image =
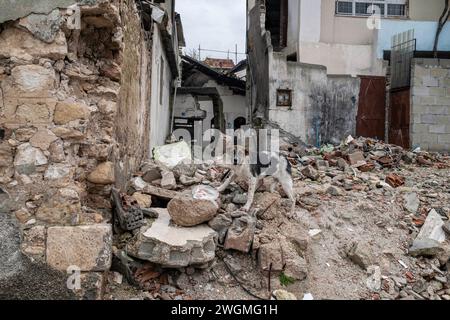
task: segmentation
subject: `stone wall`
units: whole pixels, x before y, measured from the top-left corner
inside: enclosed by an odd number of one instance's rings
[[[411,145],[414,147],[420,146],[423,150],[436,151],[450,151],[450,60],[426,59],[415,59],[412,68],[411,103]]]
[[[112,0],[93,5],[81,6],[81,28],[70,28],[71,11],[56,9],[47,14],[33,14],[0,25],[0,212],[11,213],[20,223],[22,234],[22,252],[36,260],[45,262],[54,268],[65,272],[68,266],[77,265],[84,272],[100,272],[109,269],[111,262],[112,231],[109,195],[113,184],[123,188],[130,175],[137,170],[147,151],[149,127],[148,120],[150,69],[150,37],[141,27],[141,19],[133,0]]]

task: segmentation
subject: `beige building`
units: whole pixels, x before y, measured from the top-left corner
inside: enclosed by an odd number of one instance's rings
[[[342,1],[336,0],[285,0],[281,1],[268,1],[268,6],[274,5],[278,2],[287,12],[285,20],[282,15],[280,21],[288,26],[281,26],[281,30],[286,29],[286,46],[281,50],[289,54],[299,54],[299,62],[318,64],[326,66],[329,74],[372,75],[385,75],[385,70],[382,60],[382,51],[390,49],[390,38],[395,34],[414,29],[418,37],[423,36],[427,38],[419,41],[420,50],[426,51],[432,48],[432,35],[436,29],[437,22],[444,6],[444,1],[440,0],[423,1],[419,0],[400,0],[374,1],[350,0]],[[450,48],[450,43],[444,40],[442,44],[442,50]],[[448,28],[444,30],[445,35],[450,32]]]

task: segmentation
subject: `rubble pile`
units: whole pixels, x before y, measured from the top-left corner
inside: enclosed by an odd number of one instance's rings
[[[374,299],[449,299],[448,264],[450,253],[448,236],[450,213],[448,198],[450,192],[449,157],[438,153],[409,152],[401,148],[370,139],[348,139],[339,146],[305,149],[281,146],[292,165],[298,204],[296,216],[290,220],[283,214],[289,212],[289,202],[280,188],[275,192],[269,192],[270,181],[265,181],[258,189],[252,209],[248,212],[239,211],[246,201],[247,182],[238,179],[220,196],[215,189],[227,175],[227,170],[209,164],[195,165],[181,162],[171,168],[157,161],[145,163],[129,184],[128,195],[142,200],[145,223],[143,227],[116,235],[114,250],[116,257],[125,254],[136,263],[153,263],[156,271],[169,274],[169,285],[154,285],[145,298],[150,299],[160,298],[162,290],[166,299],[212,298],[210,296],[247,299],[258,297],[266,299],[285,296],[290,299],[296,297]],[[201,292],[193,283],[204,283],[208,292]],[[159,278],[149,280],[158,282]]]

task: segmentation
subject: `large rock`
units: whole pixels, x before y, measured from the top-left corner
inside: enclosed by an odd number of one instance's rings
[[[8,167],[12,165],[13,161],[13,151],[11,147],[8,143],[4,142],[5,143],[0,143],[0,167]]]
[[[154,210],[158,212],[158,218],[153,222],[151,226],[142,227],[135,239],[127,244],[127,252],[131,255],[137,258],[159,264],[165,267],[174,268],[184,267],[192,265],[202,265],[213,260],[215,256],[217,233],[206,225],[201,225],[194,227],[186,228],[175,226],[170,223],[170,216],[167,210],[158,208]]]
[[[55,33],[53,42],[49,44],[34,37],[30,32],[16,28],[9,28],[0,33],[0,57],[10,58],[12,57],[28,61],[35,57],[40,58],[48,58],[56,60],[64,59],[68,52],[67,43],[64,33],[61,30]]]
[[[48,162],[48,160],[44,154],[40,149],[32,147],[28,142],[24,144],[20,145],[17,149],[16,155],[14,161],[14,165],[18,171],[22,172],[26,174],[31,174],[36,166],[46,165]]]
[[[256,224],[256,218],[252,217],[248,215],[245,215],[234,220],[232,225],[229,229],[225,240],[224,249],[232,249],[246,253],[250,251],[253,241],[255,232]]]
[[[282,250],[280,243],[278,241],[274,241],[269,243],[261,245],[258,254],[258,262],[260,269],[264,272],[268,272],[270,271],[276,273],[283,271],[284,267],[284,264]]]
[[[417,193],[409,193],[405,195],[404,196],[404,206],[407,211],[414,214],[417,213],[418,209],[419,209],[420,201],[418,196]]]
[[[0,280],[6,279],[20,272],[22,268],[22,260],[20,252],[20,242],[21,244],[20,230],[17,224],[8,214],[0,212]]]
[[[88,106],[82,103],[73,102],[67,101],[62,102],[58,102],[55,108],[54,116],[54,120],[55,124],[61,125],[66,124],[72,121],[80,119],[88,119],[90,115],[90,110]]]
[[[164,171],[164,169],[161,173],[162,178],[161,181],[161,186],[162,188],[172,190],[170,189],[175,189],[177,185],[176,182],[174,174],[170,171]]]
[[[74,224],[78,221],[82,211],[81,205],[77,200],[76,202],[62,201],[58,198],[48,200],[39,207],[36,213],[36,219],[40,221],[49,224],[58,225]]]
[[[47,248],[46,252],[47,262],[50,266],[58,270],[66,271],[71,266],[76,266],[82,271],[106,271],[111,267],[112,257],[112,229],[110,225],[92,225],[88,226],[66,227],[49,227],[47,233]]]
[[[97,184],[104,185],[111,184],[115,182],[114,165],[112,162],[104,162],[97,166],[97,168],[92,172],[88,175],[87,180],[92,183]]]
[[[172,219],[177,225],[186,227],[195,226],[209,221],[214,218],[217,214],[219,207],[218,203],[210,200],[194,199],[192,195],[188,194],[189,195],[180,195],[172,199],[169,203],[167,208],[170,215]]]

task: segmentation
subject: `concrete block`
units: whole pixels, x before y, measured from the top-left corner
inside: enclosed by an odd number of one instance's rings
[[[450,115],[439,115],[435,116],[438,118],[436,124],[449,125],[450,123]]]
[[[446,106],[450,106],[450,97],[436,97],[436,104],[439,105]]]
[[[420,86],[414,86],[412,90],[412,95],[415,96],[429,96],[431,94],[430,91],[431,88],[426,87]],[[434,88],[432,88],[432,89],[436,89]]]
[[[440,64],[439,59],[429,58],[424,58],[423,61],[423,65],[427,67],[433,67],[440,66]]]
[[[439,85],[439,80],[437,78],[429,76],[424,76],[422,82],[423,80],[423,85],[427,87],[438,87]]]
[[[413,123],[412,127],[411,127],[413,135],[414,134],[424,134],[429,133],[429,126],[428,124],[424,124],[418,123],[414,122],[416,123]]]
[[[441,134],[445,134],[447,131],[446,125],[430,125],[429,127],[429,131],[430,133]]]
[[[427,96],[429,97],[421,97],[420,100],[420,104],[423,105],[435,105],[436,103],[436,97],[432,96]]]
[[[428,88],[429,90],[429,95],[434,96],[441,97],[445,97],[446,95],[446,88],[444,87],[431,87],[433,88]]]
[[[438,135],[436,134],[426,133],[428,134],[422,134],[418,135],[421,137],[419,139],[421,143],[426,143],[429,145],[433,144],[437,144],[438,142]]]
[[[416,65],[413,69],[413,73],[414,77],[421,78],[419,77],[429,76],[431,75],[430,70],[430,69],[423,67],[425,66],[420,65]]]
[[[426,114],[422,114],[421,117],[421,123],[424,124],[437,124],[438,122],[438,116],[436,115]]]
[[[450,78],[444,78],[446,79],[442,79],[440,82],[440,85],[443,87],[450,88]]]
[[[440,62],[440,66],[443,68],[450,69],[450,59],[441,59]]]
[[[442,78],[447,76],[449,72],[447,69],[439,68],[434,68],[436,69],[431,69],[431,76],[434,77],[438,78]]]
[[[442,134],[438,136],[438,143],[441,144],[450,144],[450,133],[446,134]]]
[[[447,151],[449,150],[446,144],[437,144],[430,144],[427,150],[433,152],[438,152]]]

